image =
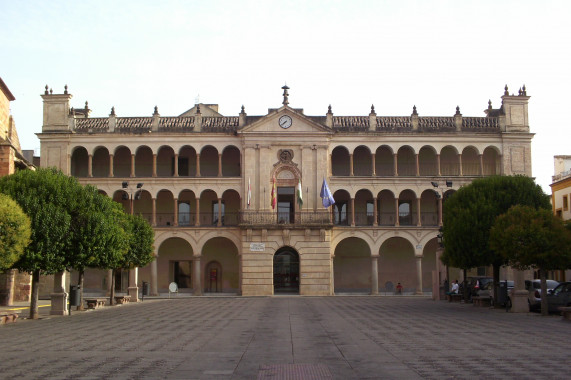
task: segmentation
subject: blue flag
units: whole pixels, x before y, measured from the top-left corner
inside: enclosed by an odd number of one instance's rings
[[[325,208],[327,208],[332,205],[336,203],[333,197],[325,179],[324,178],[320,194],[320,196],[322,199],[322,203]]]

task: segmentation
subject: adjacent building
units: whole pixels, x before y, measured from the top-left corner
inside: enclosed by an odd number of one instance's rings
[[[179,292],[199,294],[220,292],[254,296],[288,293],[319,296],[355,292],[376,294],[393,291],[399,281],[406,292],[420,294],[445,281],[439,262],[438,228],[442,223],[442,204],[450,193],[482,176],[521,174],[531,176],[531,138],[528,117],[528,100],[525,86],[516,94],[510,94],[506,85],[499,108],[493,108],[490,101],[481,116],[465,116],[453,105],[449,116],[422,116],[415,106],[409,116],[381,116],[372,105],[367,115],[337,116],[330,105],[323,115],[306,115],[303,109],[290,106],[289,88],[285,85],[264,115],[248,115],[244,105],[236,116],[222,116],[216,104],[198,104],[176,116],[161,116],[156,106],[149,116],[120,117],[120,105],[104,117],[92,117],[88,104],[75,108],[67,89],[56,95],[45,86],[43,128],[40,134],[42,166],[54,166],[123,204],[125,211],[143,215],[155,229],[155,260],[147,267],[110,277],[107,272],[94,270],[85,277],[85,292],[104,292],[112,283],[118,291],[136,292],[143,282],[150,284],[150,294],[168,293],[170,283],[176,283]],[[334,205],[323,201],[325,186],[332,193]]]
[[[554,214],[566,221],[571,219],[571,211],[569,203],[571,198],[571,155],[556,155],[554,158],[554,174],[552,177],[552,184],[550,185],[552,192],[552,205]],[[571,270],[565,271],[555,271],[553,274],[553,278],[559,281],[569,280],[571,277]]]

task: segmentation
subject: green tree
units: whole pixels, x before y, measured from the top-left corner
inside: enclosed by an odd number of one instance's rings
[[[442,261],[447,265],[457,267],[465,270],[473,267],[493,265],[494,283],[498,284],[500,267],[506,264],[505,258],[490,248],[489,239],[489,234],[496,217],[506,212],[511,206],[519,204],[526,205],[536,208],[551,209],[549,198],[542,190],[540,186],[535,184],[534,179],[524,176],[493,176],[475,180],[470,184],[461,188],[444,202],[443,211],[443,230],[444,250]]]
[[[561,220],[553,215],[551,211],[543,209],[538,209],[528,206],[516,205],[497,218],[490,232],[490,246],[496,252],[500,253],[509,265],[519,269],[538,268],[541,282],[541,310],[543,315],[548,315],[547,302],[547,292],[546,279],[547,271],[571,268],[571,231],[566,228]]]
[[[127,226],[126,228],[129,233],[129,245],[127,253],[122,257],[122,269],[131,269],[137,267],[143,267],[150,263],[154,258],[154,249],[153,245],[154,241],[154,231],[148,222],[144,218],[139,215],[127,215]]]
[[[29,218],[15,201],[6,195],[0,193],[0,270],[10,269],[17,261],[20,258],[30,241],[31,231],[31,222]]]

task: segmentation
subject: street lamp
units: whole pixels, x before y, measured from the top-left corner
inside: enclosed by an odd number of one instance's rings
[[[133,200],[139,200],[141,197],[142,192],[141,188],[143,187],[144,183],[137,183],[136,186],[136,192],[134,189],[130,189],[129,186],[129,182],[127,181],[123,181],[122,184],[122,189],[126,190],[122,193],[122,199],[125,200],[129,200],[130,202],[130,213],[133,214],[134,210],[133,204]]]

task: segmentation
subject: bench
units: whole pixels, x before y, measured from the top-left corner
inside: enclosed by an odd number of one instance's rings
[[[87,309],[97,309],[101,307],[105,306],[106,303],[108,298],[84,298],[87,304]]]
[[[19,317],[20,310],[4,310],[0,312],[0,324],[4,324],[16,322],[16,321]]]
[[[472,298],[473,302],[473,305],[476,306],[483,306],[481,307],[487,306],[491,306],[491,301],[490,297],[474,297]]]
[[[571,320],[571,307],[567,306],[569,307],[559,307],[558,309],[561,311],[562,319],[567,320]]]
[[[130,301],[131,296],[129,295],[125,295],[121,296],[114,296],[116,304],[119,305],[127,303],[131,302]]]
[[[451,302],[461,302],[462,300],[462,295],[460,294],[448,294],[447,297],[448,301]]]

